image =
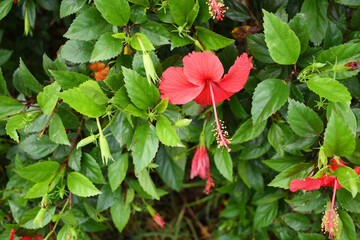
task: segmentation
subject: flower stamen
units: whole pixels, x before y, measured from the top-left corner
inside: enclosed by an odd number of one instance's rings
[[[337,186],[337,180],[335,180],[334,184],[334,188],[333,193],[332,200],[331,204],[330,209],[325,211],[322,221],[322,225],[321,225],[323,232],[329,232],[329,239],[331,239],[336,237],[334,233],[338,231],[337,226],[339,222],[339,217],[337,211],[336,213],[337,208],[338,207],[334,206],[336,192]]]
[[[210,0],[206,3],[209,5],[209,12],[211,15],[213,19],[222,20],[223,20],[224,14],[226,12],[227,6],[226,8],[222,0]]]
[[[222,147],[226,147],[229,152],[231,151],[227,144],[231,142],[229,141],[232,139],[227,139],[228,133],[226,130],[223,130],[226,128],[223,123],[223,121],[219,120],[217,116],[217,112],[216,107],[213,90],[212,85],[213,84],[209,83],[210,90],[212,101],[214,112],[215,117],[216,129],[213,129],[217,132],[215,134],[218,145],[218,148]]]

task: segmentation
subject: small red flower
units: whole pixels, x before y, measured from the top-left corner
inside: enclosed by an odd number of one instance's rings
[[[304,180],[300,179],[295,179],[291,181],[290,186],[290,191],[294,192],[298,190],[313,190],[318,189],[321,187],[333,187],[333,192],[332,201],[329,209],[325,211],[324,216],[322,220],[322,228],[324,232],[329,232],[329,238],[333,238],[336,237],[334,233],[337,229],[338,219],[338,215],[336,211],[335,201],[336,191],[338,189],[343,188],[335,176],[328,176],[324,173],[320,178],[314,179],[309,177]],[[337,162],[334,158],[331,163],[330,168],[333,172],[340,167],[338,166],[347,166],[339,159]],[[360,166],[354,169],[357,174],[360,175]]]
[[[15,231],[16,233],[15,229],[12,229],[10,233],[10,235],[9,240],[14,240],[15,237],[14,236]]]
[[[17,4],[18,0],[14,0],[13,3],[16,4]]]
[[[164,227],[165,223],[164,221],[158,213],[154,213],[152,216],[153,220],[162,228]]]
[[[35,234],[27,236],[25,236],[20,238],[19,240],[43,240],[43,236],[41,235],[36,235],[34,239],[33,235]],[[15,239],[14,235],[16,231],[15,229],[12,229],[10,235],[9,240],[13,240]]]
[[[205,179],[209,176],[210,172],[210,164],[209,157],[207,151],[206,146],[203,146],[199,145],[196,151],[192,161],[192,165],[191,169],[190,178],[192,179],[197,176],[200,176],[200,178]]]
[[[226,75],[223,76],[224,70],[219,58],[214,54],[207,52],[192,52],[183,58],[183,68],[179,67],[169,67],[163,74],[159,89],[161,93],[161,99],[169,98],[169,102],[173,104],[184,104],[193,100],[199,104],[204,105],[213,105],[215,117],[217,136],[219,147],[226,147],[230,151],[231,149],[226,145],[231,141],[227,138],[227,133],[224,129],[223,124],[218,120],[216,108],[216,104],[227,99],[242,89],[247,81],[250,70],[253,66],[251,62],[252,58],[248,58],[246,52],[237,58],[234,64]]]
[[[95,76],[95,80],[101,81],[105,80],[110,69],[110,67],[105,65],[105,64],[100,62],[96,62],[88,65],[89,68],[94,71]]]

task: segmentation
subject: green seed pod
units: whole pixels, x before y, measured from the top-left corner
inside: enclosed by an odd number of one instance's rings
[[[41,222],[42,223],[46,212],[46,208],[41,207],[34,220],[33,225],[35,228],[37,224],[40,226],[41,226]]]
[[[95,141],[97,140],[95,139],[97,139],[99,135],[91,135],[81,140],[77,145],[77,149],[87,145]]]
[[[111,155],[108,143],[106,139],[106,135],[105,137],[101,131],[100,133],[99,140],[99,144],[101,152],[102,160],[105,165],[107,165],[108,161],[108,159],[110,159],[114,161],[113,157]]]
[[[154,84],[155,83],[159,80],[159,77],[158,77],[152,61],[150,56],[149,53],[148,53],[144,51],[142,57],[145,70],[147,79],[148,79],[149,84],[151,84],[151,80]]]

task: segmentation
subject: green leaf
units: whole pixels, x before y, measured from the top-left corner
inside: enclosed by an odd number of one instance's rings
[[[186,21],[189,26],[192,26],[194,22],[197,17],[199,12],[199,8],[200,8],[198,0],[195,0],[195,4],[194,4],[192,9],[191,10],[187,15],[186,17]]]
[[[44,91],[39,93],[37,96],[37,101],[43,112],[43,113],[47,115],[50,114],[56,105],[58,98],[57,93],[60,92],[61,86],[56,82],[53,83],[44,87]]]
[[[265,42],[265,35],[262,33],[259,33],[255,34],[247,35],[246,39],[247,45],[252,55],[258,60],[265,63],[274,63],[274,61],[270,56],[270,54]]]
[[[24,105],[16,100],[12,98],[3,96],[0,96],[0,119],[19,112],[24,109]]]
[[[74,170],[78,172],[80,171],[81,167],[81,161],[82,153],[80,149],[75,148],[71,153],[69,159],[69,161],[68,166],[72,168]]]
[[[233,166],[231,157],[229,152],[223,149],[216,149],[214,156],[214,158],[215,164],[220,173],[229,181],[232,182],[233,180]]]
[[[289,27],[294,31],[300,42],[301,48],[300,54],[301,53],[303,53],[307,49],[309,41],[310,36],[309,35],[308,25],[306,21],[306,16],[302,13],[298,13],[297,15],[293,17],[289,23]]]
[[[326,114],[328,119],[330,118],[332,111],[336,112],[337,114],[349,128],[349,129],[355,137],[356,134],[357,124],[356,116],[350,107],[350,103],[352,103],[350,101],[345,103],[339,102],[330,102],[327,107],[327,111]]]
[[[179,147],[184,147],[184,146],[181,142],[177,133],[176,132],[175,128],[172,126],[170,122],[164,115],[160,114],[156,123],[156,133],[160,141],[164,144],[168,146]]]
[[[317,57],[316,60],[318,62],[328,62],[332,64],[345,64],[350,61],[352,61],[360,57],[360,43],[348,43],[333,47],[329,49],[320,53]]]
[[[150,194],[154,199],[159,200],[160,198],[153,181],[150,176],[148,169],[144,168],[141,172],[138,173],[137,177],[139,181],[140,185],[146,193]]]
[[[120,145],[120,147],[123,147],[126,143],[129,147],[131,144],[132,138],[134,131],[133,126],[132,128],[131,124],[127,118],[126,114],[120,111],[113,121],[111,125],[111,132],[112,134]]]
[[[160,24],[155,22],[147,22],[144,24],[142,24],[140,31],[142,34],[146,35],[153,45],[158,46],[169,44],[170,44],[170,33],[166,30],[167,29]]]
[[[140,24],[146,21],[147,19],[146,11],[148,7],[146,6],[136,5],[132,5],[130,8],[130,19],[133,23],[138,24]]]
[[[285,158],[280,158],[265,160],[261,161],[264,163],[269,167],[274,170],[280,172],[292,166],[292,165],[304,162],[306,160],[302,157],[283,157]]]
[[[115,155],[114,154],[115,162],[110,164],[108,167],[108,175],[110,186],[113,193],[120,185],[123,181],[125,179],[128,167],[128,156],[127,154],[123,154],[117,159]]]
[[[60,17],[63,18],[69,15],[77,12],[85,5],[86,1],[87,0],[62,0],[60,6]]]
[[[81,173],[85,175],[88,179],[94,183],[103,184],[105,183],[105,179],[104,178],[101,170],[100,167],[95,159],[90,155],[86,153],[84,153],[82,159]]]
[[[294,165],[293,165],[280,173],[268,184],[269,186],[282,188],[287,189],[289,189],[289,185],[292,179],[304,179],[311,170],[313,168],[313,164],[311,163],[299,163]]]
[[[5,49],[0,49],[0,66],[4,65],[10,58],[13,52],[13,51]]]
[[[63,36],[70,39],[79,40],[85,40],[85,41],[97,39],[103,34],[112,31],[112,26],[108,22],[103,19],[100,13],[97,9],[93,7],[88,9],[77,16],[73,21],[68,30]]]
[[[42,158],[48,155],[54,151],[58,146],[58,144],[53,143],[49,138],[47,135],[43,135],[40,140],[38,138],[39,134],[35,134],[29,136],[22,141],[19,145],[20,148],[32,156],[37,158]]]
[[[12,7],[13,3],[13,0],[1,0],[0,3],[0,20],[4,18],[10,11]]]
[[[263,10],[264,16],[264,25],[265,41],[269,49],[270,55],[275,62],[284,65],[290,65],[296,63],[300,54],[300,42],[298,38],[295,34],[286,23],[283,22],[280,18],[273,14]]]
[[[42,88],[40,84],[27,68],[21,58],[20,59],[20,73],[23,83],[31,90],[36,93],[38,93],[42,91]]]
[[[168,3],[170,7],[171,11],[172,14],[175,22],[178,26],[182,26],[186,24],[186,19],[190,11],[192,10],[195,3],[195,1],[193,0],[169,0]]]
[[[59,169],[60,165],[58,162],[50,161],[45,161],[43,162],[39,162],[19,169],[15,169],[15,172],[21,176],[21,177],[29,180],[35,183],[43,182],[53,177]]]
[[[340,220],[341,220],[343,227],[340,237],[341,240],[352,240],[357,238],[356,233],[355,226],[353,221],[351,217],[346,211],[340,209],[336,212],[338,212]]]
[[[327,15],[328,5],[328,1],[326,0],[320,0],[316,1],[310,0],[305,0],[301,8],[301,12],[305,14],[308,26],[309,33],[310,35],[310,39],[315,45],[319,45],[322,41],[324,39],[327,27],[328,20]]]
[[[82,74],[76,72],[60,71],[55,71],[51,70],[50,72],[52,76],[53,76],[56,82],[60,85],[63,90],[67,90],[72,88],[77,87],[81,84],[89,80],[91,80],[89,77]]]
[[[127,1],[125,0],[94,0],[95,4],[98,9],[106,20],[113,25],[121,27],[128,23],[130,16],[130,7]]]
[[[21,218],[27,210],[27,209],[24,205],[20,203],[22,201],[16,200],[8,200],[8,202],[10,207],[11,213],[12,211],[12,216],[16,223],[20,223],[19,222]]]
[[[122,67],[123,74],[124,76],[125,86],[127,90],[129,96],[132,101],[138,109],[146,110],[156,105],[160,97],[159,91],[157,89],[154,85],[148,83],[147,79],[143,77],[134,71],[128,68]]]
[[[360,194],[357,194],[353,199],[351,192],[345,189],[338,189],[336,195],[336,199],[339,203],[341,207],[342,208],[347,211],[358,213],[360,213]]]
[[[175,160],[174,158],[179,156],[169,155],[172,153],[178,154],[181,149],[177,148],[168,148],[164,146],[161,146],[156,156],[156,163],[158,166],[157,171],[162,180],[169,186],[176,191],[180,191],[182,184],[184,176],[184,172],[185,168],[186,158],[184,157]]]
[[[270,143],[275,150],[280,156],[284,156],[284,150],[285,134],[279,124],[273,123],[270,128],[267,135],[269,143]]]
[[[26,212],[22,217],[19,225],[24,228],[29,229],[38,229],[43,227],[47,225],[52,219],[52,217],[55,213],[55,208],[54,206],[50,206],[46,208],[46,211],[42,221],[40,224],[37,222],[35,223],[34,221],[38,213],[41,209],[41,207],[36,207]]]
[[[226,17],[230,18],[231,20],[240,22],[244,22],[251,18],[251,16],[248,9],[242,2],[236,1],[227,1],[226,4],[228,7],[228,9],[226,11]]]
[[[133,160],[135,167],[135,172],[138,173],[148,166],[148,164],[152,161],[156,154],[159,145],[159,141],[156,135],[155,127],[148,123],[144,123],[136,129],[134,134],[131,148],[132,152]]]
[[[289,99],[288,116],[288,121],[293,131],[300,136],[305,137],[310,137],[317,136],[321,134],[324,128],[323,123],[319,116],[310,108],[306,106],[302,103],[300,103],[292,99]]]
[[[149,1],[147,0],[129,0],[127,1],[135,4],[146,6],[149,6]]]
[[[335,23],[331,21],[328,21],[327,31],[326,32],[324,40],[324,48],[327,49],[333,46],[335,46],[339,45],[343,43],[343,36],[341,30],[337,27]]]
[[[63,240],[76,239],[76,236],[73,229],[72,228],[69,224],[65,224],[60,230],[58,233],[57,240]]]
[[[325,236],[323,235],[312,233],[306,233],[298,232],[298,234],[299,240],[325,240]]]
[[[66,134],[65,128],[59,115],[55,113],[52,117],[50,121],[49,128],[49,137],[52,142],[59,144],[69,145],[70,147],[70,143]]]
[[[131,47],[132,47],[137,50],[141,51],[143,50],[141,46],[137,37],[139,37],[143,45],[145,50],[150,51],[155,50],[154,46],[153,45],[149,39],[148,40],[147,36],[141,33],[135,33],[133,37],[130,43],[131,43]]]
[[[8,93],[6,81],[3,76],[2,70],[0,67],[0,95],[7,95]]]
[[[282,218],[287,225],[293,229],[297,231],[305,231],[309,229],[312,225],[312,224],[309,219],[305,216],[301,214],[297,213],[290,213],[283,215]]]
[[[67,183],[69,190],[74,194],[81,197],[88,197],[97,195],[102,193],[93,185],[93,184],[90,180],[81,174],[77,172],[72,172],[68,174]]]
[[[329,157],[334,155],[341,156],[348,156],[352,154],[355,148],[355,139],[351,132],[345,123],[341,119],[338,114],[334,111],[332,111],[327,127],[324,134],[324,142],[323,147],[324,145],[325,154]]]
[[[109,32],[101,36],[96,43],[94,47],[94,49],[91,56],[90,62],[93,62],[107,60],[116,56],[120,54],[122,50],[123,46],[123,41],[120,39],[114,38],[112,37],[113,33]]]
[[[289,95],[289,89],[286,83],[279,79],[268,79],[258,84],[254,92],[251,112],[252,116],[253,124],[256,124],[265,120],[271,115],[281,108],[280,107],[284,105]]]
[[[111,218],[119,232],[123,232],[122,231],[126,225],[130,217],[131,209],[130,210],[130,205],[125,205],[124,203],[124,199],[123,194],[120,199],[112,206],[110,210],[111,214]]]
[[[198,32],[197,31],[197,35],[199,39],[205,48],[205,49],[218,50],[224,48],[234,42],[234,40],[232,39],[227,38],[212,31],[208,29],[198,26],[194,27]]]
[[[254,227],[257,228],[262,228],[267,226],[271,224],[276,216],[278,212],[278,203],[279,202],[275,201],[267,204],[262,204],[258,205],[255,211],[254,220]]]
[[[121,88],[123,87],[123,77],[122,72],[118,72],[120,73],[111,74],[113,75],[107,77],[104,81],[108,87],[115,91],[117,91]],[[118,62],[120,61],[118,60],[117,60]],[[124,56],[123,54],[122,56]]]
[[[334,176],[336,176],[338,181],[341,185],[342,186],[352,194],[352,198],[356,198],[355,197],[359,191],[360,184],[359,177],[359,176],[354,169],[351,168],[346,166],[338,166],[340,167],[335,170]]]
[[[316,78],[310,80],[306,82],[308,87],[308,88],[320,96],[334,102],[346,102],[351,100],[352,99],[350,94],[345,86],[339,82],[331,78]]]
[[[71,62],[76,63],[82,63],[89,62],[91,57],[92,52],[94,48],[94,43],[95,42],[91,41],[90,41],[68,40],[62,48],[61,51],[61,57]]]
[[[94,118],[99,117],[105,113],[106,109],[106,105],[109,100],[103,92],[98,83],[92,80],[89,80],[78,87],[62,92],[57,95],[61,98],[73,108],[80,113],[88,116]]]
[[[352,7],[360,6],[360,2],[359,2],[356,0],[335,0],[335,2],[341,4],[346,5]]]

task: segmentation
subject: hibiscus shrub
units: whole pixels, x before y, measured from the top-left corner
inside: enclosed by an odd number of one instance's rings
[[[360,153],[360,85],[358,76],[360,55],[360,2],[356,0],[256,0],[248,1],[226,0],[18,0],[1,0],[0,5],[0,117],[1,190],[0,195],[1,239],[245,239],[320,240],[330,238],[345,240],[359,239],[360,187],[359,177]]]

